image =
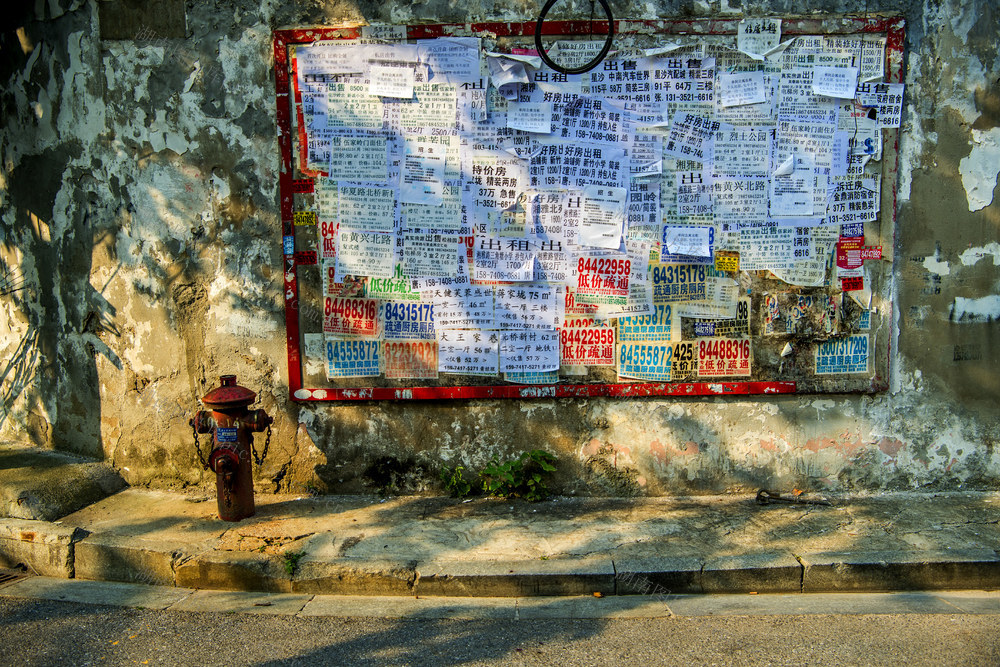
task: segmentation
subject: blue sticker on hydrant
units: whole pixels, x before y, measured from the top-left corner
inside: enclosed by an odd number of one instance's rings
[[[217,427],[216,432],[216,436],[217,442],[230,442],[234,443],[237,442],[237,427]]]

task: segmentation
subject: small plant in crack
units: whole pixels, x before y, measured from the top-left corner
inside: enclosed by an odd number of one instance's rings
[[[300,552],[286,552],[284,555],[284,561],[283,563],[285,571],[290,576],[294,574],[298,567],[299,561],[306,555],[304,551]]]
[[[549,491],[546,481],[550,474],[556,470],[554,463],[557,459],[554,455],[543,450],[533,450],[529,452],[523,452],[519,457],[502,463],[493,458],[481,473],[483,491],[489,495],[504,498],[520,497],[531,502],[541,501],[548,497]]]
[[[464,476],[465,466],[458,465],[453,468],[443,468],[440,473],[440,478],[445,489],[453,498],[463,498],[469,496],[472,491],[472,482]]]

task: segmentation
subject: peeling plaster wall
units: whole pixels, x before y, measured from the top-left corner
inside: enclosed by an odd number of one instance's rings
[[[811,3],[806,10],[834,14],[900,10],[907,20],[906,109],[901,137],[891,390],[883,394],[690,399],[483,401],[401,404],[296,405],[287,399],[270,30],[291,25],[355,22],[387,23],[534,19],[538,3],[514,0],[346,2],[335,1],[186,3],[184,38],[160,38],[149,30],[133,39],[102,41],[97,0],[40,0],[3,18],[0,40],[0,260],[5,270],[24,277],[25,289],[0,297],[0,344],[6,360],[0,380],[0,438],[106,457],[134,484],[173,487],[211,483],[195,459],[188,416],[222,373],[235,373],[277,420],[269,457],[257,477],[263,490],[357,492],[371,488],[363,472],[381,456],[395,459],[403,491],[434,491],[439,467],[461,463],[470,469],[533,447],[547,448],[561,457],[556,490],[580,494],[652,494],[707,493],[768,487],[843,490],[991,488],[1000,480],[997,329],[1000,316],[1000,206],[995,197],[1000,160],[1000,14],[993,0]],[[739,0],[616,3],[620,18],[739,16]],[[754,15],[801,13],[802,3],[756,2]],[[551,18],[588,16],[589,3],[565,1]]]

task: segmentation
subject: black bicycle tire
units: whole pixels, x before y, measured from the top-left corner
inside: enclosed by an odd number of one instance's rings
[[[608,22],[608,34],[603,48],[595,59],[583,66],[574,68],[563,67],[548,57],[541,40],[543,23],[548,12],[558,0],[547,0],[536,22],[535,31],[535,44],[538,54],[547,66],[563,74],[571,75],[587,73],[599,65],[604,59],[612,46],[614,34],[614,20],[608,0],[598,0],[604,11]]]

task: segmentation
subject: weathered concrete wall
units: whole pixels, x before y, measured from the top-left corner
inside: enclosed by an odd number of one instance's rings
[[[131,483],[176,486],[210,482],[195,460],[187,417],[221,373],[232,372],[260,394],[261,406],[277,417],[272,452],[258,478],[264,488],[350,492],[371,488],[363,472],[381,456],[396,460],[403,491],[433,490],[441,464],[472,466],[537,446],[560,454],[559,490],[568,493],[676,494],[766,487],[844,490],[986,488],[1000,482],[1000,369],[997,334],[1000,315],[1000,202],[994,197],[1000,163],[1000,16],[992,0],[868,3],[867,11],[902,11],[907,21],[907,107],[900,141],[901,161],[894,291],[896,305],[890,392],[874,396],[837,395],[753,398],[521,401],[408,404],[295,405],[287,399],[270,30],[297,23],[533,20],[540,3],[509,0],[402,2],[189,2],[178,15],[179,0],[142,4],[126,0],[37,0],[34,6],[4,17],[0,45],[0,162],[0,261],[27,286],[2,298],[0,436],[108,458]],[[615,3],[621,18],[740,15],[739,0]],[[784,15],[803,11],[800,2],[755,3],[754,14]],[[863,11],[863,3],[830,0],[809,9],[832,14]],[[565,9],[552,18],[579,16]]]

